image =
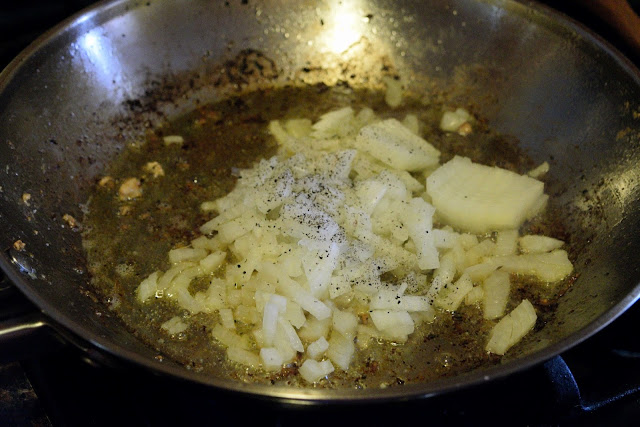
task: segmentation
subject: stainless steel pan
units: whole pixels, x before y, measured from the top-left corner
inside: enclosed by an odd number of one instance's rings
[[[346,2],[329,0],[312,5],[285,0],[259,2],[164,0],[145,2],[119,0],[99,4],[57,26],[20,54],[0,75],[0,222],[2,249],[0,264],[10,279],[43,313],[3,323],[2,335],[4,346],[48,324],[90,353],[101,352],[142,368],[220,389],[293,402],[360,401],[402,399],[427,396],[493,380],[533,366],[573,346],[603,328],[640,296],[638,257],[640,250],[640,73],[600,38],[540,5],[530,2],[453,0],[413,1],[357,0]],[[373,390],[305,390],[245,384],[187,370],[175,362],[157,360],[155,351],[138,340],[111,314],[90,287],[80,237],[61,217],[67,212],[79,219],[90,188],[105,166],[123,149],[125,143],[142,135],[145,129],[196,105],[245,90],[273,85],[346,82],[355,87],[376,87],[387,73],[398,74],[413,93],[439,88],[460,104],[472,102],[497,131],[516,136],[535,162],[549,161],[552,167],[549,191],[565,215],[579,277],[559,302],[554,319],[535,332],[534,338],[506,357],[501,365],[434,382]],[[21,251],[13,244],[20,239],[25,245]]]

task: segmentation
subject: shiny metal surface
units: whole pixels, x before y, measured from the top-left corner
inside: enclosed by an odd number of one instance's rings
[[[640,207],[640,75],[629,63],[598,38],[540,6],[529,2],[453,0],[416,1],[356,0],[349,2],[328,0],[312,6],[281,0],[256,3],[174,0],[146,1],[116,1],[101,3],[48,32],[0,73],[0,223],[2,248],[11,248],[17,239],[27,244],[21,253],[2,253],[0,264],[17,286],[56,322],[101,350],[159,373],[176,376],[215,387],[298,403],[422,397],[488,381],[534,365],[594,334],[639,297]],[[157,362],[154,351],[140,342],[113,318],[90,289],[79,235],[61,218],[66,213],[80,219],[89,188],[110,159],[148,128],[201,102],[207,102],[241,90],[272,85],[346,81],[353,86],[377,86],[385,75],[398,74],[408,89],[420,93],[434,86],[447,90],[452,103],[472,102],[497,130],[518,137],[536,162],[549,161],[555,185],[548,189],[568,218],[579,278],[560,303],[556,320],[545,325],[520,352],[510,354],[501,366],[431,383],[378,390],[302,390],[237,383],[200,375],[168,361]]]

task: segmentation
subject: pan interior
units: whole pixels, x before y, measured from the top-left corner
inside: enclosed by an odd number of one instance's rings
[[[457,154],[471,158],[476,162],[524,173],[534,168],[534,164],[517,146],[517,140],[490,131],[479,121],[474,123],[474,132],[466,136],[442,132],[439,127],[444,101],[433,93],[427,107],[420,98],[406,97],[403,105],[392,109],[386,104],[384,91],[353,90],[347,86],[331,87],[317,85],[256,91],[206,106],[150,133],[144,143],[132,145],[110,166],[93,191],[83,223],[83,236],[92,282],[102,296],[135,334],[167,357],[206,374],[272,384],[299,384],[295,365],[274,374],[241,369],[227,363],[225,349],[211,342],[212,328],[220,322],[216,313],[191,314],[178,306],[161,298],[142,304],[136,298],[139,283],[156,270],[168,270],[166,253],[174,247],[186,245],[199,235],[198,227],[210,218],[198,208],[202,201],[224,196],[235,186],[238,168],[249,168],[260,159],[270,158],[276,147],[266,128],[270,120],[306,117],[316,120],[325,112],[349,105],[357,111],[368,106],[381,118],[393,117],[402,120],[408,113],[418,117],[428,140],[440,151],[443,164]],[[433,324],[420,326],[408,343],[401,345],[372,340],[364,343],[368,349],[359,351],[348,372],[337,372],[315,387],[340,388],[378,388],[381,384],[426,382],[497,364],[501,358],[487,354],[484,349],[490,329],[489,323],[483,322],[481,309],[475,305],[462,307],[453,314],[438,316]],[[537,305],[541,325],[551,321],[558,298],[574,280],[571,276],[561,283],[541,284],[521,279],[513,281],[508,312],[525,298]],[[541,234],[567,238],[557,209],[549,208],[544,216],[524,227],[523,234]],[[120,185],[132,177],[141,177],[142,195],[131,201],[122,201],[116,194]],[[181,333],[167,334],[161,324],[176,316],[191,325]],[[210,282],[196,279],[189,288],[192,293],[208,289]],[[166,135],[184,136],[183,145],[166,145],[163,140]],[[150,163],[162,168],[162,176],[144,172]],[[239,330],[248,330],[249,325],[240,324]]]

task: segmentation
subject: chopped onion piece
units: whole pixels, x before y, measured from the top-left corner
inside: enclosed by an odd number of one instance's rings
[[[269,371],[279,370],[283,364],[283,358],[275,348],[271,347],[263,347],[260,351],[260,358],[262,362],[262,366]]]
[[[485,349],[489,352],[502,355],[510,348],[518,342],[534,327],[537,317],[534,307],[528,300],[523,300],[514,310],[503,318],[496,324],[491,332],[488,344]]]
[[[524,253],[543,253],[552,251],[558,249],[564,245],[564,242],[558,239],[540,235],[527,235],[520,237],[519,242],[520,249]]]
[[[311,359],[306,359],[300,367],[299,371],[303,379],[311,383],[314,383],[325,377],[334,371],[334,367],[329,360],[326,360],[321,362]]]
[[[322,356],[326,352],[329,347],[329,343],[324,337],[320,337],[320,338],[310,344],[307,348],[306,354],[312,359],[316,359]]]

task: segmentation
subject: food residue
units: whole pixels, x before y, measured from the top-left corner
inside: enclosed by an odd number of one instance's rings
[[[154,178],[157,178],[165,175],[164,171],[161,165],[161,164],[156,161],[146,163],[144,169],[146,172],[151,173]]]
[[[168,146],[171,145],[181,145],[184,143],[184,139],[182,136],[178,135],[171,135],[163,137],[164,144]]]
[[[64,214],[62,218],[72,229],[77,229],[79,228],[79,224],[77,220],[72,216],[69,214]]]
[[[120,200],[129,200],[137,198],[141,196],[142,194],[141,182],[140,179],[134,177],[132,178],[127,178],[121,185],[118,191],[119,196]]]
[[[98,185],[101,187],[113,188],[113,187],[115,183],[114,179],[110,176],[104,176],[106,177],[102,177],[98,182]]]

